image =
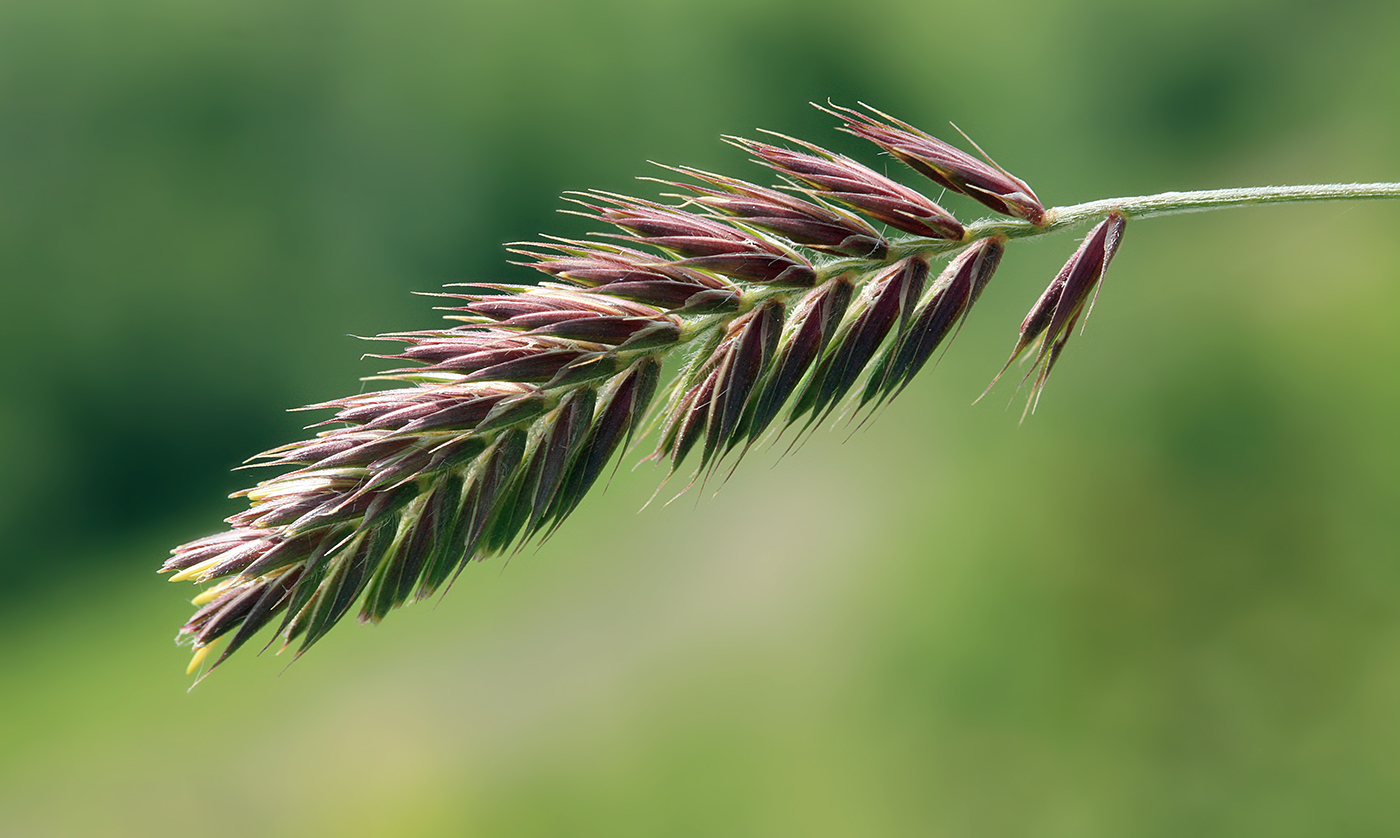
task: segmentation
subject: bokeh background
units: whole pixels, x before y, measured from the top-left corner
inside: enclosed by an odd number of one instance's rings
[[[971,406],[1010,348],[1022,315],[1076,243],[1073,236],[1016,246],[952,350],[869,429],[822,432],[793,456],[755,455],[724,487],[639,513],[661,473],[626,467],[546,546],[470,568],[441,602],[407,608],[373,629],[346,622],[300,662],[243,653],[191,692],[173,636],[194,590],[154,575],[169,546],[216,530],[248,476],[229,473],[248,454],[294,439],[306,417],[283,409],[355,391],[374,367],[353,335],[432,326],[430,302],[409,293],[464,279],[520,279],[501,243],[582,228],[557,212],[564,189],[645,190],[646,159],[760,176],[717,136],[770,128],[878,160],[806,103],[866,101],[940,134],[953,119],[1052,204],[1193,187],[1400,179],[1400,6],[1388,0],[1109,2],[591,1],[9,0],[0,1],[0,301],[0,835],[478,835],[1365,836],[1400,830],[1400,205],[1313,205],[1164,218],[1132,226],[1085,334],[1072,342],[1035,416],[1020,426],[1009,385]]]

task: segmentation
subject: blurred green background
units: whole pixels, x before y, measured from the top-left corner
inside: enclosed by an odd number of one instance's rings
[[[823,432],[791,457],[754,456],[723,489],[638,513],[661,473],[625,468],[545,547],[470,568],[441,603],[414,606],[374,629],[345,624],[300,662],[242,654],[191,693],[173,637],[194,590],[154,575],[169,546],[216,530],[248,476],[228,471],[251,453],[294,439],[306,417],[283,409],[352,392],[374,367],[350,335],[433,326],[430,303],[409,293],[464,279],[519,279],[500,243],[583,227],[557,212],[564,189],[640,190],[647,159],[760,177],[720,136],[769,128],[878,160],[806,103],[866,101],[939,134],[952,119],[1053,204],[1182,188],[1400,178],[1400,6],[1388,0],[985,3],[596,0],[592,2],[7,0],[0,1],[0,276],[4,372],[0,435],[0,835],[479,835],[1362,836],[1400,832],[1400,205],[1273,207],[1154,220],[1132,226],[1085,335],[1074,339],[1035,415],[1019,427],[1009,385],[970,407],[1011,347],[1020,318],[1076,243],[1072,236],[1016,246],[953,349],[868,430]]]

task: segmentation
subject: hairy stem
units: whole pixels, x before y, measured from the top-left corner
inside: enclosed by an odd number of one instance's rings
[[[1400,199],[1400,182],[1356,184],[1327,184],[1269,187],[1234,188],[1183,192],[1165,192],[1152,195],[1112,198],[1047,209],[1044,223],[1038,225],[1016,219],[988,218],[968,224],[963,241],[955,242],[919,237],[909,237],[895,242],[890,252],[897,257],[916,254],[932,256],[960,249],[966,242],[999,234],[1012,239],[1029,238],[1060,231],[1104,216],[1113,210],[1133,219],[1268,204],[1324,201]]]
[[[1038,227],[1019,221],[989,221],[970,225],[969,235],[978,237],[999,232],[1011,238],[1020,238],[1051,232],[1101,217],[1111,211],[1117,211],[1130,219],[1232,208],[1259,204],[1292,203],[1319,201],[1387,199],[1400,198],[1400,183],[1369,183],[1365,184],[1329,184],[1271,187],[1235,188],[1181,192],[1166,192],[1153,195],[1106,199],[1046,210],[1047,223]]]

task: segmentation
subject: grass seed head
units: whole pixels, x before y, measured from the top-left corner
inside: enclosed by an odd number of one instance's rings
[[[307,439],[269,450],[247,464],[279,472],[239,494],[249,506],[226,519],[228,531],[176,547],[162,568],[171,578],[209,584],[180,633],[200,666],[218,641],[227,640],[212,669],[264,628],[274,627],[274,641],[303,653],[356,607],[361,621],[377,622],[398,605],[438,592],[470,562],[505,552],[555,531],[645,425],[667,355],[689,353],[652,423],[661,430],[653,457],[709,475],[736,448],[736,460],[772,427],[801,421],[805,430],[829,416],[852,393],[859,404],[894,397],[957,330],[1000,262],[1008,236],[994,231],[973,234],[929,198],[847,158],[796,140],[797,151],[748,140],[731,140],[788,181],[777,189],[681,166],[681,206],[603,192],[575,193],[576,212],[614,229],[597,240],[548,239],[511,248],[546,279],[537,285],[484,284],[438,293],[449,327],[381,335],[398,349],[373,356],[395,365],[373,378],[387,387],[312,406],[331,413]],[[1037,202],[1023,183],[886,116],[881,120],[838,107],[847,130],[874,140],[940,183],[1035,223]],[[1101,278],[1122,234],[1123,216],[1115,213],[1091,233],[1025,321],[1013,359],[1039,338],[1040,387]],[[959,251],[931,282],[932,259],[953,249]],[[910,235],[888,238],[880,224]]]

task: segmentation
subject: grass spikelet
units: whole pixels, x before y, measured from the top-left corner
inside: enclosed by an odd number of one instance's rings
[[[1037,347],[1032,368],[1026,377],[1035,376],[1025,410],[1033,412],[1050,373],[1081,315],[1087,315],[1110,262],[1118,249],[1126,224],[1124,214],[1113,212],[1090,232],[1032,308],[1023,321],[1017,342],[1008,360],[992,383],[996,381],[1022,353],[1033,346]]]

